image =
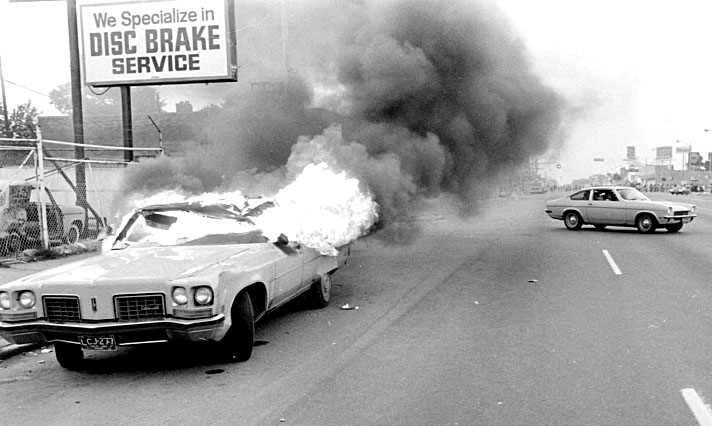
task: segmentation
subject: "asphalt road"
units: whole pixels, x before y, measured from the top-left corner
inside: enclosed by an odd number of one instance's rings
[[[63,371],[51,353],[34,352],[0,363],[0,399],[2,424],[267,425],[697,425],[691,394],[708,404],[712,399],[712,344],[708,341],[712,310],[712,201],[685,196],[699,205],[699,218],[676,234],[639,235],[634,229],[611,228],[601,232],[588,227],[573,233],[543,214],[545,196],[494,199],[474,218],[463,219],[436,204],[420,218],[421,231],[410,244],[393,247],[370,237],[355,243],[349,263],[336,274],[332,305],[316,312],[295,303],[263,321],[257,331],[258,344],[251,360],[241,364],[221,364],[210,345],[184,347],[162,346],[130,350],[111,355],[91,354],[84,372]],[[346,303],[359,309],[341,310]],[[651,198],[671,198],[664,193]]]

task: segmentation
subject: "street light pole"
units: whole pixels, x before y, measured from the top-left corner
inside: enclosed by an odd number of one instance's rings
[[[6,98],[4,79],[3,74],[1,56],[0,59],[0,89],[2,92],[3,117],[4,121],[4,130],[6,139],[12,137],[10,130],[10,124],[8,116],[8,108]]]

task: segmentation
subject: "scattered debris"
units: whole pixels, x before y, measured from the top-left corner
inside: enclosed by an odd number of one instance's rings
[[[536,283],[539,281],[536,279],[531,279],[527,281],[530,283]]]
[[[340,307],[340,309],[345,310],[357,310],[360,308],[357,306],[353,306],[348,303],[346,303]]]
[[[45,362],[45,360],[40,360],[39,359],[38,364],[44,364]]]
[[[53,350],[49,348],[45,348],[41,350],[41,353],[45,354],[47,353],[51,353],[52,351]]]

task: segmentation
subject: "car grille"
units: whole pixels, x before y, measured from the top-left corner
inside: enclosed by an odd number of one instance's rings
[[[69,322],[79,322],[81,318],[79,303],[79,299],[77,297],[65,296],[48,296],[43,298],[44,304],[44,308],[47,319],[47,321],[60,323]]]
[[[674,216],[685,216],[690,214],[690,212],[688,211],[675,211],[674,214]]]
[[[139,295],[117,296],[115,300],[116,318],[121,321],[138,321],[158,319],[163,319],[165,316],[164,299],[162,294],[151,294],[147,295]]]

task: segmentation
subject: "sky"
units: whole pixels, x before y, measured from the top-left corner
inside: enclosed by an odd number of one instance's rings
[[[685,0],[673,3],[659,0],[600,0],[594,3],[568,0],[493,0],[506,14],[528,50],[537,74],[567,100],[571,112],[566,123],[566,140],[564,146],[539,158],[540,173],[564,182],[598,173],[613,172],[626,165],[626,146],[634,146],[640,164],[655,164],[655,148],[663,146],[689,146],[706,158],[712,147],[712,119],[712,3],[707,0]],[[13,106],[30,100],[45,115],[57,115],[47,95],[54,88],[69,81],[69,52],[65,1],[12,3],[8,0],[0,0],[0,56],[8,105]],[[199,97],[196,91],[183,91],[189,99],[182,99],[179,90],[161,92],[169,111],[174,110],[176,102],[187,100],[196,105],[208,104],[212,100]],[[682,168],[683,154],[675,154],[673,164]]]

